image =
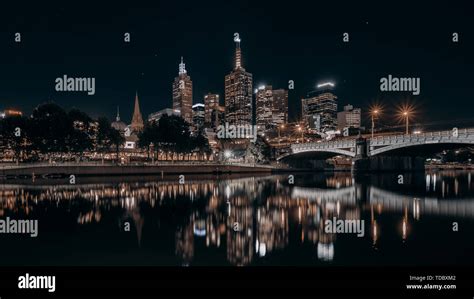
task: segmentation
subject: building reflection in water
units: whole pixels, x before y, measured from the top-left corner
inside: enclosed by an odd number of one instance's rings
[[[34,217],[46,216],[51,209],[64,207],[64,212],[74,216],[78,226],[99,224],[106,218],[115,215],[121,223],[130,220],[136,231],[138,246],[142,245],[142,235],[145,224],[144,211],[151,218],[157,218],[158,224],[171,218],[161,219],[159,215],[172,214],[173,221],[166,226],[174,229],[174,253],[182,265],[192,265],[195,258],[196,243],[201,241],[208,248],[225,249],[228,264],[239,266],[245,266],[272,256],[275,252],[283,252],[294,241],[312,246],[316,258],[323,262],[332,262],[337,256],[337,234],[324,232],[324,224],[326,220],[335,218],[345,220],[365,220],[369,222],[363,242],[367,240],[374,249],[378,249],[382,230],[387,234],[395,233],[391,227],[382,228],[380,219],[387,214],[399,215],[400,240],[404,242],[410,239],[411,226],[422,219],[424,215],[441,215],[474,218],[474,202],[472,195],[471,173],[442,172],[425,174],[420,183],[423,194],[415,192],[400,192],[395,188],[383,188],[380,183],[381,177],[367,182],[359,182],[346,173],[338,173],[328,177],[320,175],[309,177],[303,176],[292,185],[285,184],[286,176],[255,177],[231,179],[187,180],[186,185],[168,181],[144,181],[109,183],[94,183],[79,185],[34,185],[4,184],[0,190],[0,217],[24,215]]]

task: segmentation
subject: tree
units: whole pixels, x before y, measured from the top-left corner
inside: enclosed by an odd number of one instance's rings
[[[202,159],[202,155],[205,153],[209,154],[211,151],[211,149],[208,140],[202,133],[203,132],[199,132],[198,135],[194,136],[192,139],[192,146],[193,150],[197,151],[201,157]]]
[[[270,146],[263,137],[259,136],[258,136],[255,142],[250,142],[250,144],[248,148],[247,149],[245,156],[245,160],[247,163],[264,164],[268,164],[271,154],[271,148]]]
[[[84,151],[92,149],[93,145],[92,138],[93,138],[93,134],[91,126],[92,120],[87,114],[77,109],[72,109],[68,114],[69,119],[72,123],[73,129],[71,132],[67,143],[70,151],[75,153],[82,157]]]
[[[68,143],[72,142],[70,137],[73,133],[74,128],[71,120],[63,109],[54,103],[47,103],[38,106],[33,112],[32,116],[31,137],[33,147],[43,153],[62,152],[69,152]]]
[[[104,117],[100,117],[98,120],[98,130],[96,138],[96,150],[102,153],[110,151],[112,147],[115,149],[117,162],[119,161],[120,146],[125,142],[125,138],[120,134],[120,132],[111,127],[111,125],[108,119]]]
[[[110,144],[114,147],[115,147],[116,154],[116,158],[117,162],[119,162],[120,148],[120,146],[124,144],[125,142],[125,138],[121,135],[119,131],[112,128],[109,134]]]
[[[159,137],[158,124],[154,122],[150,123],[147,123],[144,128],[143,131],[139,133],[138,138],[139,138],[138,142],[138,146],[141,148],[146,148],[148,153],[149,153],[151,144],[158,144],[159,140]],[[158,147],[156,146],[155,145],[153,156],[158,151]]]
[[[157,123],[153,123],[145,127],[143,132],[139,136],[139,146],[149,148],[150,143],[154,144],[155,152],[159,149],[167,152],[188,153],[193,149],[192,141],[190,136],[189,125],[181,116],[169,116],[164,114]]]

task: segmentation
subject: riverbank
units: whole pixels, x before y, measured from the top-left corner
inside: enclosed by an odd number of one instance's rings
[[[93,163],[69,163],[53,164],[44,163],[40,164],[0,165],[0,179],[29,178],[37,177],[48,178],[61,177],[73,175],[78,176],[116,176],[139,175],[158,175],[162,176],[174,174],[182,175],[191,174],[220,174],[243,173],[270,173],[274,170],[281,169],[274,166],[266,165],[230,164],[200,163],[171,163],[149,164],[144,163],[138,164],[127,164],[125,165]]]
[[[474,170],[474,164],[428,164],[426,165],[425,166],[425,170]]]

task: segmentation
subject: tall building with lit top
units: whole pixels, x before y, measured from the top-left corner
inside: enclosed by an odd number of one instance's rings
[[[205,105],[201,103],[198,103],[192,106],[193,114],[193,129],[197,131],[199,131],[203,129],[204,128],[205,120]]]
[[[235,61],[235,66],[233,71],[225,77],[225,98],[226,122],[232,125],[252,125],[252,115],[253,111],[252,104],[253,91],[252,87],[253,81],[252,74],[247,72],[242,66],[242,58],[240,44],[240,38],[233,38],[236,44]]]
[[[303,121],[309,129],[313,130],[319,133],[323,132],[332,131],[337,129],[337,98],[334,93],[335,84],[328,82],[317,85],[317,89],[308,93],[307,97],[302,99],[302,117]]]
[[[179,111],[184,120],[190,124],[192,124],[193,120],[192,108],[193,96],[193,87],[191,77],[187,73],[184,62],[181,56],[181,62],[179,65],[179,73],[177,77],[175,77],[173,84],[173,109]]]

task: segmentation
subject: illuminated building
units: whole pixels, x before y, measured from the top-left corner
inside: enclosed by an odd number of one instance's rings
[[[210,127],[214,129],[221,125],[224,125],[225,121],[225,107],[219,105],[214,108],[211,113],[211,118]]]
[[[359,108],[355,108],[351,105],[346,105],[345,107],[344,105],[344,110],[340,112],[338,112],[337,117],[337,121],[338,129],[343,130],[341,129],[348,128],[360,128],[361,124],[361,109]]]
[[[204,128],[205,118],[205,105],[200,103],[199,103],[192,106],[193,114],[193,126],[196,131],[198,131]]]
[[[277,125],[282,125],[288,123],[288,90],[282,89],[275,89],[277,90],[273,90],[273,101],[272,112],[273,124],[279,126]]]
[[[181,56],[181,62],[179,65],[179,73],[177,77],[175,77],[173,84],[173,109],[179,111],[184,120],[190,124],[192,124],[193,118],[192,112],[193,92],[193,84],[191,78],[187,73],[184,62]]]
[[[235,38],[236,45],[235,62],[235,66],[233,71],[225,77],[225,98],[226,122],[232,125],[252,125],[252,115],[253,111],[252,104],[252,96],[253,98],[252,89],[253,79],[251,73],[246,72],[242,65],[241,61],[242,61],[240,45],[240,38]]]
[[[148,122],[158,122],[161,118],[163,115],[172,116],[179,116],[181,115],[179,110],[175,110],[170,108],[166,108],[159,111],[152,113],[148,116]]]
[[[12,109],[7,109],[0,113],[0,118],[4,118],[16,116],[22,116],[22,112],[20,110]]]
[[[220,102],[219,95],[217,94],[208,93],[208,94],[204,96],[205,114],[205,123],[206,127],[211,127],[211,119],[213,111],[218,107]]]
[[[267,86],[260,86],[256,91],[256,123],[259,129],[263,131],[270,128],[272,124],[273,119],[272,115],[273,99],[272,86],[271,85]]]
[[[308,128],[313,130],[319,133],[336,130],[337,126],[337,98],[333,92],[335,84],[328,82],[327,83],[319,84],[316,90],[308,93],[307,97],[302,99],[302,118]]]
[[[260,130],[264,130],[281,125],[286,124],[288,119],[288,91],[283,89],[273,90],[271,85],[269,86],[262,86],[256,89],[256,123]]]

